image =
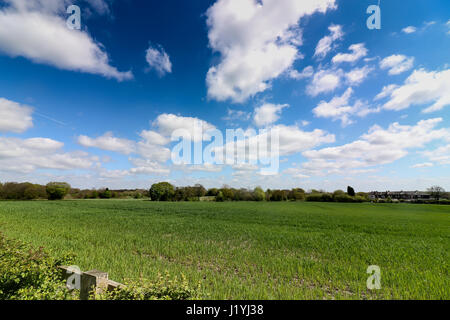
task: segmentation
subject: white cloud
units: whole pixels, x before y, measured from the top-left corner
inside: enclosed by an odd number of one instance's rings
[[[433,163],[428,162],[426,163],[422,163],[416,164],[411,166],[411,168],[423,168],[432,167],[434,166]]]
[[[170,138],[164,136],[157,132],[150,130],[143,130],[140,134],[141,137],[150,144],[157,145],[165,145],[169,143],[170,143]]]
[[[351,71],[345,74],[345,77],[349,85],[357,85],[361,84],[374,69],[373,68],[368,66],[363,66],[365,67],[351,69]]]
[[[369,108],[366,104],[359,100],[357,100],[352,106],[349,101],[353,93],[353,88],[348,88],[342,96],[336,96],[330,102],[321,101],[318,106],[313,109],[313,113],[314,113],[316,117],[331,118],[334,120],[341,120],[342,126],[346,126],[352,123],[351,116],[358,116],[363,117],[370,113],[378,112],[378,109],[373,109]]]
[[[252,0],[219,0],[207,10],[208,35],[210,47],[221,55],[220,63],[210,68],[207,75],[208,97],[221,101],[229,99],[235,102],[243,102],[248,98],[266,90],[271,86],[270,81],[276,78],[289,69],[300,55],[297,48],[301,41],[301,31],[297,25],[301,17],[318,12],[324,13],[329,9],[335,8],[335,0],[312,0],[308,1],[288,0],[267,0],[263,2]]]
[[[349,47],[350,52],[352,53],[340,53],[333,57],[332,62],[336,64],[344,62],[355,62],[364,57],[367,55],[368,51],[365,47],[365,43],[361,43],[357,44],[354,44]]]
[[[384,86],[382,90],[374,99],[375,100],[379,100],[387,97],[391,95],[394,90],[398,88],[398,85],[392,84],[391,85],[385,86]]]
[[[402,32],[408,34],[415,33],[417,30],[417,28],[413,26],[409,26],[404,28],[403,27]]]
[[[229,121],[237,121],[235,120],[242,121],[250,120],[251,114],[250,112],[246,112],[242,110],[237,110],[229,108],[227,110],[227,116],[223,117],[222,120]]]
[[[89,169],[94,165],[95,159],[82,152],[63,153],[61,150],[64,144],[55,140],[44,138],[35,138],[25,139],[0,137],[0,171],[7,172],[16,172],[27,173],[32,172],[38,169],[57,169],[61,170],[82,169]]]
[[[125,154],[129,154],[135,151],[135,145],[133,141],[126,139],[117,138],[113,136],[112,132],[107,132],[102,136],[95,138],[91,138],[87,136],[82,135],[78,137],[78,143],[85,147],[92,147],[110,151],[117,152]]]
[[[202,134],[203,132],[216,129],[213,125],[203,120],[197,118],[191,117],[187,117],[179,116],[172,114],[162,114],[157,117],[153,124],[158,130],[160,134],[166,137],[171,137],[173,132],[176,130],[181,129],[185,130],[191,134],[193,141],[200,141],[205,138]]]
[[[312,66],[308,66],[304,68],[302,72],[298,72],[298,71],[294,69],[289,72],[289,77],[296,80],[299,80],[312,77],[314,73],[314,70]]]
[[[151,68],[156,70],[160,76],[164,75],[172,72],[172,64],[168,55],[162,47],[159,45],[155,47],[150,46],[146,52],[146,60],[150,67]]]
[[[440,110],[449,105],[450,105],[450,69],[438,72],[439,71],[431,71],[429,72],[423,69],[413,71],[413,74],[406,79],[403,85],[393,89],[389,94],[389,101],[384,104],[383,108],[389,110],[402,110],[414,105],[418,105],[433,104],[422,111],[426,113]],[[383,92],[381,94],[383,97]]]
[[[290,105],[285,104],[283,105],[278,104],[278,105],[267,103],[259,107],[255,108],[254,116],[253,119],[255,124],[259,127],[263,127],[271,124],[277,121],[280,117],[281,111]]]
[[[22,105],[4,98],[0,98],[0,132],[8,132],[21,133],[25,131],[33,126],[32,117],[32,108],[27,106]]]
[[[110,65],[107,53],[103,50],[102,45],[94,41],[92,37],[85,31],[71,30],[66,26],[66,21],[56,13],[64,2],[60,1],[51,1],[47,2],[34,0],[27,1],[17,0],[11,0],[9,5],[0,9],[0,51],[12,57],[24,57],[34,62],[50,65],[61,69],[102,75],[108,78],[114,78],[120,81],[131,79],[133,76],[131,72],[121,72]]]
[[[285,170],[284,169],[283,174],[284,174],[288,175],[294,178],[301,179],[306,179],[310,178],[310,176],[303,174],[301,169],[297,168],[289,168]]]
[[[296,126],[279,125],[274,127],[274,129],[278,130],[279,134],[280,156],[285,156],[294,154],[317,146],[323,144],[331,143],[335,141],[335,136],[324,131],[320,129],[316,129],[312,131],[304,131]]]
[[[438,129],[434,128],[442,122],[442,118],[434,118],[436,119],[421,120],[415,126],[401,125],[398,123],[393,123],[386,130],[378,126],[373,126],[368,133],[363,135],[359,140],[341,146],[326,148],[319,150],[311,150],[301,153],[310,160],[302,165],[303,173],[317,175],[339,173],[343,173],[360,168],[364,168],[388,164],[406,156],[409,149],[423,148],[428,143],[432,141],[445,139],[450,133],[450,128]]]
[[[324,93],[333,91],[340,86],[342,76],[343,72],[341,69],[335,70],[321,70],[315,73],[313,78],[311,84],[307,86],[306,93],[312,96],[316,96],[321,93]]]
[[[318,43],[316,47],[314,56],[319,58],[322,59],[333,49],[333,42],[340,39],[344,36],[344,34],[342,30],[342,26],[338,25],[332,25],[328,28],[330,32],[330,35],[323,37]]]
[[[159,174],[166,175],[170,173],[170,171],[167,167],[156,161],[152,161],[151,159],[130,159],[130,160],[134,166],[135,167],[131,168],[129,172],[133,174]]]
[[[448,145],[437,148],[438,149],[422,152],[422,154],[430,160],[437,163],[442,165],[449,164],[450,164],[450,144],[448,144]],[[450,140],[450,138],[447,138],[447,140]]]
[[[381,69],[389,69],[389,74],[392,75],[397,75],[409,70],[413,67],[414,63],[414,58],[412,57],[407,57],[403,55],[392,55],[388,57],[387,57],[380,62],[380,65]]]

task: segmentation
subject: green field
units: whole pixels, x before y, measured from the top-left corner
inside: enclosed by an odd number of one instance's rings
[[[0,230],[9,237],[22,240],[54,250],[57,254],[72,252],[77,255],[76,263],[83,270],[97,269],[109,272],[111,279],[118,281],[142,276],[151,279],[166,271],[173,275],[184,274],[191,283],[201,282],[202,297],[210,299],[450,299],[449,263],[450,207],[437,205],[312,203],[308,202],[258,203],[254,202],[224,203],[183,202],[179,203],[162,203],[134,200],[84,200],[78,201],[58,201],[0,202]],[[369,265],[378,265],[381,269],[381,290],[371,291],[366,288],[366,270]]]

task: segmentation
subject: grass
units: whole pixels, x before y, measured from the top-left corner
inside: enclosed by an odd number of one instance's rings
[[[111,279],[118,281],[142,276],[151,279],[167,271],[173,275],[185,274],[190,283],[202,282],[202,298],[215,299],[450,299],[449,267],[450,207],[437,205],[314,203],[256,203],[252,202],[228,203],[189,202],[177,203],[161,203],[133,200],[84,200],[78,201],[60,201],[0,202],[0,228],[7,236],[29,242],[37,246],[44,246],[61,254],[72,252],[77,255],[76,263],[83,270],[97,269],[109,272]],[[366,287],[368,265],[378,265],[381,269],[381,289],[370,291]]]

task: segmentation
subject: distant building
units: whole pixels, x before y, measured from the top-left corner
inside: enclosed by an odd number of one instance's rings
[[[407,200],[411,201],[416,200],[429,200],[431,199],[431,195],[427,192],[419,191],[387,191],[383,192],[373,191],[369,193],[369,195],[370,199],[374,200],[375,199],[387,199],[387,198],[399,200]]]

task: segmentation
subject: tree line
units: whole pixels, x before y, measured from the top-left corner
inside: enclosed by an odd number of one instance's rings
[[[354,188],[348,186],[346,191],[338,190],[331,193],[320,190],[309,190],[308,192],[301,188],[285,189],[271,189],[263,190],[260,186],[253,189],[242,188],[238,189],[227,186],[207,189],[200,184],[183,187],[176,187],[168,182],[161,182],[153,184],[150,189],[120,190],[111,190],[107,188],[97,189],[82,189],[72,188],[67,182],[51,182],[46,185],[27,183],[8,182],[0,185],[0,200],[35,200],[46,199],[50,200],[73,199],[148,199],[154,201],[214,201],[218,202],[229,201],[300,201],[323,202],[368,202],[373,201],[366,192],[355,192]],[[435,186],[428,190],[435,199],[448,198],[449,194],[443,189]],[[444,202],[448,200],[440,200]]]

